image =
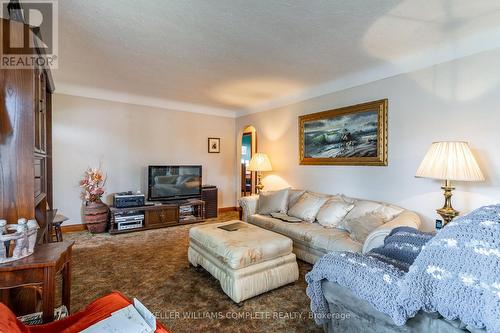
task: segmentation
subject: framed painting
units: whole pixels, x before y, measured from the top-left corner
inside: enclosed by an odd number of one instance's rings
[[[220,153],[220,138],[208,138],[208,153]]]
[[[388,165],[387,124],[388,99],[375,101],[307,115],[299,117],[299,155],[301,165],[363,165],[384,166]]]

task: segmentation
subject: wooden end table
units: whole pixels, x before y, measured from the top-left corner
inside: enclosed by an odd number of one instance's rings
[[[9,289],[26,286],[42,286],[42,318],[44,323],[53,321],[54,317],[55,295],[55,278],[58,273],[62,273],[62,302],[70,312],[71,276],[71,253],[74,242],[63,241],[63,242],[44,244],[36,247],[34,253],[28,257],[12,262],[0,265],[0,301],[8,305],[9,303]]]

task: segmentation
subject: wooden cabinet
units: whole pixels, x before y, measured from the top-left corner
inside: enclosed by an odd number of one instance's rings
[[[51,95],[54,89],[49,69],[34,69],[0,69],[0,76],[0,144],[0,218],[6,219],[10,223],[16,223],[18,218],[36,218],[41,227],[39,233],[39,241],[44,242],[48,240],[47,231],[49,224],[47,210],[52,207],[52,165],[51,154],[52,150],[51,121]],[[0,19],[2,25],[7,23],[10,27],[10,35],[13,40],[23,40],[24,37],[33,38],[33,32],[25,25],[21,23]]]
[[[10,307],[10,299],[9,295],[10,291],[20,287],[26,287],[32,290],[41,287],[42,307],[42,317],[44,322],[48,322],[53,320],[56,291],[56,275],[60,273],[62,278],[62,290],[58,294],[62,296],[62,302],[70,312],[71,276],[71,258],[73,242],[57,242],[59,243],[46,244],[39,246],[34,254],[23,259],[0,265],[0,276],[2,276],[2,280],[0,280],[0,301]]]
[[[163,205],[160,209],[152,210],[147,210],[145,213],[145,227],[161,225],[177,224],[179,208],[175,205]]]
[[[51,95],[54,89],[50,71],[46,69],[0,69],[0,218],[5,219],[10,223],[16,223],[19,218],[36,219],[40,226],[38,237],[38,243],[49,242],[49,222],[54,214],[49,210],[52,206],[52,164],[51,155],[52,151],[51,120]],[[36,308],[36,290],[32,288],[16,288],[7,293],[2,291],[3,297],[9,299],[13,310],[19,315],[35,312]],[[19,22],[15,22],[0,18],[0,25],[10,27],[10,38],[18,43],[27,38],[31,40],[35,38],[29,27]],[[39,50],[33,50],[34,55]]]

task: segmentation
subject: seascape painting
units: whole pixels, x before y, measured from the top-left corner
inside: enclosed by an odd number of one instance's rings
[[[333,118],[308,122],[304,124],[305,146],[305,157],[320,158],[355,157],[375,157],[377,153],[378,111],[369,111],[367,112],[341,116]]]
[[[386,165],[387,161],[386,150],[386,144],[387,100],[383,100],[304,116],[299,118],[300,139],[301,149],[300,154],[301,164],[329,164],[352,165]]]

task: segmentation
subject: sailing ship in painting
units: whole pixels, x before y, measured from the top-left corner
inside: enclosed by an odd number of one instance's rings
[[[304,157],[309,158],[338,158],[361,157],[377,157],[378,135],[378,111],[374,110],[364,112],[347,114],[325,119],[315,120],[311,120],[304,123]]]

